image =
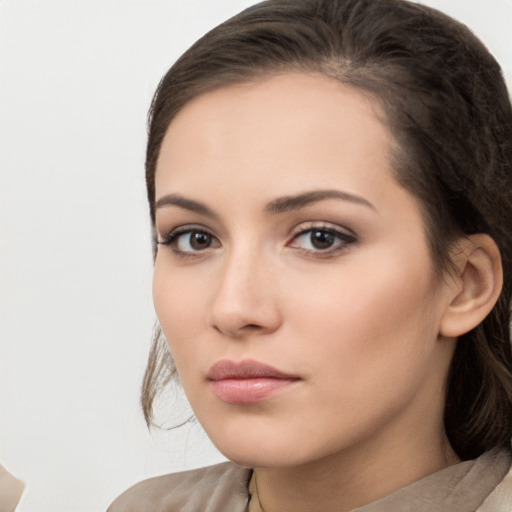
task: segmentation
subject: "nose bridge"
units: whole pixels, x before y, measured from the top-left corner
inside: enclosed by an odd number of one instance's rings
[[[277,292],[271,260],[260,245],[253,240],[234,245],[226,255],[212,306],[212,324],[223,333],[237,336],[248,330],[254,331],[255,327],[264,332],[269,332],[275,329],[280,321],[277,300]]]

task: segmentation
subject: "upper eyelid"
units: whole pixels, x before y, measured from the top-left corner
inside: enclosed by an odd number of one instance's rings
[[[316,258],[331,258],[346,252],[348,250],[359,244],[359,239],[355,233],[351,230],[346,231],[339,228],[327,227],[319,227],[314,225],[312,226],[298,231],[286,245],[304,254]],[[338,242],[332,246],[324,249],[316,248],[305,248],[298,245],[301,237],[314,231],[322,231],[329,232],[338,238]]]
[[[219,238],[212,229],[198,223],[193,223],[189,224],[184,224],[176,226],[170,229],[165,230],[161,230],[157,228],[157,237],[168,237],[174,234],[178,234],[185,233],[192,231],[199,231],[206,232],[217,238]]]
[[[357,234],[352,229],[333,222],[322,220],[315,221],[303,221],[291,228],[288,235],[290,238],[288,242],[292,239],[302,234],[315,229],[336,232],[348,236],[359,238]],[[174,236],[178,236],[193,231],[205,232],[215,238],[220,242],[221,238],[213,229],[199,223],[191,223],[179,225],[163,232],[157,228],[157,239],[158,243],[168,240]]]
[[[183,257],[197,257],[205,254],[208,249],[217,249],[221,244],[221,240],[208,229],[204,229],[198,226],[182,225],[184,226],[179,226],[169,231],[167,235],[161,236],[159,233],[157,241],[158,245],[164,246],[170,248],[178,256]],[[206,233],[218,242],[218,245],[212,246],[196,251],[192,251],[182,250],[178,248],[178,241],[181,236],[192,233],[193,232]]]
[[[172,229],[165,235],[157,234],[157,243],[158,245],[172,248],[176,254],[188,255],[192,255],[195,253],[193,252],[178,250],[177,245],[178,239],[183,235],[196,231],[206,233],[218,242],[217,246],[210,247],[206,248],[202,251],[197,251],[197,255],[202,254],[206,250],[212,248],[217,248],[222,244],[219,238],[209,230],[205,229],[183,226],[183,230],[179,227]]]
[[[348,227],[326,221],[310,221],[308,222],[303,222],[294,227],[291,232],[291,235],[296,236],[302,233],[307,232],[314,229],[338,232],[355,237],[357,237],[356,233]]]
[[[313,226],[310,228],[302,229],[293,235],[289,243],[290,243],[302,236],[308,233],[315,231],[322,231],[329,232],[338,236],[342,240],[348,242],[352,238],[354,242],[358,241],[357,236],[352,232],[347,232],[343,230],[339,229],[324,227],[319,227]]]

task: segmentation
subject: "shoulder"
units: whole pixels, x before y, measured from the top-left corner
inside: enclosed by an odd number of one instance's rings
[[[244,512],[248,499],[247,486],[251,471],[229,462],[203,468],[160,476],[143,481],[133,486],[117,498],[106,512],[173,512],[178,510],[182,512],[212,512],[229,510],[233,512]]]
[[[512,466],[504,478],[487,498],[481,506],[477,510],[477,512],[512,512]]]

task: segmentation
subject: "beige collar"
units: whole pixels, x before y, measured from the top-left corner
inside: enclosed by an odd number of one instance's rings
[[[476,460],[461,462],[430,475],[381,499],[358,508],[352,512],[409,512],[413,510],[417,512],[430,512],[434,510],[438,512],[510,512],[512,508],[510,492],[512,484],[512,471],[505,477],[510,470],[512,460],[508,450],[494,449],[484,454]],[[259,501],[255,477],[253,472],[249,485],[249,491],[250,497],[249,512],[264,512]]]

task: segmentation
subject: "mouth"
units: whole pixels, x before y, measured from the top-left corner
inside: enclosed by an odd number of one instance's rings
[[[282,372],[271,366],[252,360],[245,360],[238,362],[222,360],[212,366],[206,377],[210,384],[214,394],[223,401],[230,404],[247,405],[258,403],[268,399],[299,381],[300,377]]]

